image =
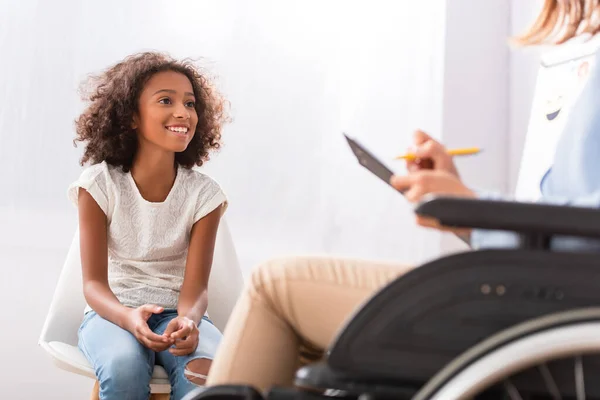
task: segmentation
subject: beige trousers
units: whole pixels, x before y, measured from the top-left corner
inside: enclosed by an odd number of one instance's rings
[[[224,333],[224,337],[211,368],[207,382],[208,386],[224,384],[246,384],[264,390],[274,385],[291,387],[295,372],[302,364],[318,360],[346,321],[361,304],[372,296],[376,290],[410,269],[406,266],[357,260],[313,257],[276,259],[261,265],[254,270],[232,314]]]

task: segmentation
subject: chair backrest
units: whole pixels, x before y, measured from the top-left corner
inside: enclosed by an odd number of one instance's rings
[[[75,234],[59,278],[40,338],[40,342],[49,342],[56,341],[76,346],[78,329],[83,317],[83,312],[86,304],[82,288],[82,278],[79,241],[79,229]],[[222,332],[225,326],[239,294],[243,286],[243,278],[232,238],[225,217],[221,221],[216,240],[213,263],[209,283],[209,307],[208,312],[212,321]]]

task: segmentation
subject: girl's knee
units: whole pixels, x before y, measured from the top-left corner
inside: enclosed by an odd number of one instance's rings
[[[212,362],[212,360],[204,358],[195,359],[187,363],[184,370],[184,374],[187,379],[191,382],[197,385],[204,385],[208,376]]]
[[[148,372],[147,362],[142,364],[130,362],[123,363],[115,362],[102,367],[101,372],[98,376],[100,386],[101,398],[115,398],[140,399],[148,399],[150,392],[150,384],[151,376]]]
[[[147,388],[151,378],[153,366],[150,366],[148,360],[141,354],[125,351],[120,353],[116,353],[111,359],[98,368],[97,374],[101,384],[104,382],[109,382],[111,386],[121,389],[134,386],[138,389]]]

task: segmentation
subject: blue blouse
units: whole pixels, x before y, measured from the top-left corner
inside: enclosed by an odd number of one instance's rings
[[[540,183],[541,197],[538,202],[543,203],[593,208],[600,209],[600,51],[596,56],[586,84],[571,110],[562,133],[558,141],[551,168],[547,172]],[[471,237],[471,246],[475,248],[504,248],[517,246],[518,242],[516,234],[507,232],[483,230],[474,230]],[[600,251],[600,240],[593,239],[557,237],[551,243],[552,250],[589,251]],[[487,193],[480,196],[485,199],[503,199],[501,195]]]

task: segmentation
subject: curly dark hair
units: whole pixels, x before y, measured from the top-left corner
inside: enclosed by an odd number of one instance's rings
[[[76,137],[73,143],[86,142],[84,154],[81,160],[81,166],[89,162],[94,164],[106,161],[109,165],[120,166],[125,173],[130,170],[137,150],[138,140],[135,131],[131,126],[134,115],[138,110],[139,97],[146,83],[154,74],[165,71],[173,71],[185,75],[191,82],[196,100],[195,107],[198,117],[195,134],[185,151],[175,154],[175,160],[179,165],[190,168],[196,165],[200,166],[209,159],[209,152],[220,148],[221,132],[222,126],[228,119],[225,109],[226,102],[214,88],[208,78],[189,60],[178,61],[163,53],[145,52],[129,56],[100,75],[90,77],[84,86],[82,97],[89,105],[76,121]]]

